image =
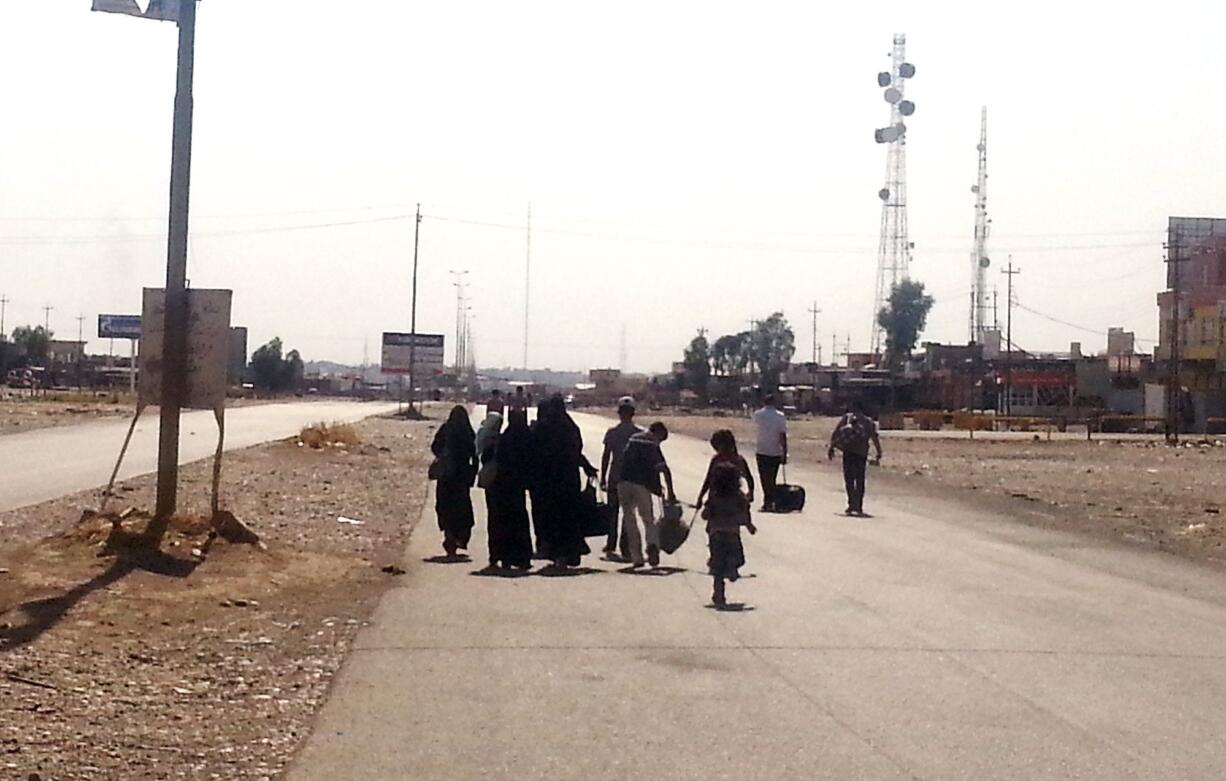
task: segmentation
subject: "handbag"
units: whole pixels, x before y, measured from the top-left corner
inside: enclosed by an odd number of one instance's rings
[[[490,458],[484,461],[477,475],[477,487],[484,489],[489,489],[493,484],[497,475],[497,460],[494,458]]]
[[[440,458],[436,457],[429,465],[427,472],[428,479],[432,481],[438,481],[444,474],[444,463]]]
[[[612,527],[612,509],[607,502],[601,502],[594,479],[589,478],[586,486],[580,495],[580,526],[583,537],[607,537]]]
[[[684,511],[681,503],[664,503],[662,517],[658,527],[659,541],[659,548],[670,555],[676,552],[688,538],[694,520],[697,516],[697,509],[694,516],[688,525],[682,520]]]

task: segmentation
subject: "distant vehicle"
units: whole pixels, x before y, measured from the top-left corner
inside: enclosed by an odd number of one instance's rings
[[[32,388],[35,384],[35,377],[33,372],[29,369],[13,369],[8,372],[6,377],[5,384],[13,388]]]

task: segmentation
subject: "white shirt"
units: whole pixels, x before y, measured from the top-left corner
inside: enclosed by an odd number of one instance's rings
[[[779,410],[771,407],[764,407],[755,413],[753,418],[757,428],[757,440],[756,453],[763,456],[781,457],[785,454],[780,435],[786,434],[787,428],[786,416]]]

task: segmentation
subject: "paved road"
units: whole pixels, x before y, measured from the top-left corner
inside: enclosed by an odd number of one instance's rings
[[[106,485],[131,419],[105,421],[0,436],[0,511],[26,506],[82,490]],[[226,415],[226,450],[246,447],[295,434],[304,426],[317,421],[350,422],[394,409],[396,405],[332,401],[258,405],[228,409]],[[156,409],[141,417],[119,478],[124,479],[156,470],[158,420]],[[180,461],[184,463],[212,456],[216,446],[216,425],[211,412],[190,412],[183,415],[181,426]]]
[[[293,781],[364,779],[853,779],[1216,779],[1226,777],[1226,578],[1167,557],[1027,527],[949,503],[870,490],[871,520],[845,519],[838,477],[826,465],[790,470],[810,491],[810,507],[801,515],[760,517],[761,533],[746,540],[749,578],[729,587],[729,598],[748,603],[742,613],[711,610],[701,533],[669,561],[683,571],[657,576],[620,574],[612,564],[590,560],[598,571],[577,577],[504,579],[472,575],[477,566],[423,563],[439,549],[429,513],[408,549],[408,574],[380,605],[372,625],[361,633],[311,737],[287,777]],[[677,437],[665,445],[684,493],[695,491],[706,456],[705,444]],[[587,442],[598,442],[600,421],[580,418]],[[481,564],[482,537],[473,549]]]

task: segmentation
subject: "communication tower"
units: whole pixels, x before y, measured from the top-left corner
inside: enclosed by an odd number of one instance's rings
[[[987,214],[987,106],[981,109],[981,129],[978,147],[978,171],[977,182],[971,189],[976,196],[975,207],[974,239],[971,255],[971,268],[972,284],[969,321],[969,343],[982,342],[984,332],[995,325],[989,325],[988,308],[987,271],[991,264],[987,252],[987,241],[991,224]]]
[[[885,346],[885,333],[878,323],[878,313],[887,306],[892,289],[901,281],[909,278],[909,266],[914,245],[908,237],[905,151],[906,119],[915,112],[915,103],[905,99],[905,83],[915,75],[916,68],[905,59],[906,34],[894,34],[890,70],[878,73],[877,84],[883,91],[883,98],[890,106],[890,121],[888,125],[875,131],[875,141],[888,147],[885,186],[877,193],[882,202],[879,252],[872,326],[871,348],[873,353],[880,354]]]

